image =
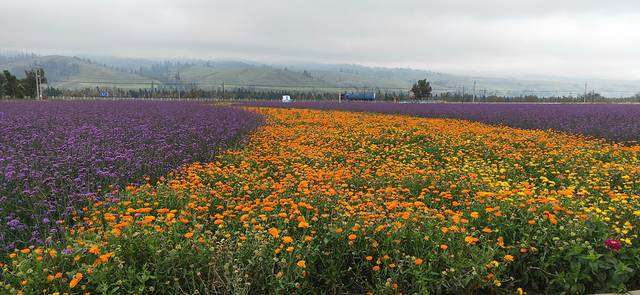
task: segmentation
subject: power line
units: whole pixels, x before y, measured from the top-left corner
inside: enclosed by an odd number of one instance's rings
[[[363,87],[367,88],[372,86],[353,85],[341,86],[305,85],[288,85],[266,84],[232,83],[221,82],[217,83],[215,82],[205,83],[181,81],[182,82],[159,82],[155,80],[127,81],[126,82],[120,81],[62,80],[49,80],[53,83],[73,83],[103,85],[153,85],[157,84],[160,86],[179,86],[186,85],[201,86],[220,87],[222,84],[225,87],[244,87],[267,88],[294,89],[358,89]],[[551,90],[511,89],[506,88],[495,88],[490,90],[495,92],[510,93],[567,93],[569,94],[579,92],[575,90],[565,90],[561,89]],[[602,89],[601,92],[614,93],[639,93],[640,90],[624,90]],[[434,87],[433,90],[438,92],[451,91],[459,91],[460,87]],[[410,87],[374,87],[377,89],[384,90],[409,91]],[[477,96],[476,83],[473,86],[474,96]],[[587,91],[587,83],[585,83],[585,94]],[[464,85],[462,88],[466,88]]]

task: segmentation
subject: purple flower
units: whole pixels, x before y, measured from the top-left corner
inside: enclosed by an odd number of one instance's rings
[[[412,115],[416,116],[463,119],[524,129],[554,130],[603,138],[620,142],[640,143],[640,105],[614,104],[463,104],[456,103],[400,104],[381,102],[372,103],[350,102],[339,103],[335,102],[298,102],[292,103],[270,102],[258,102],[250,105],[295,108],[330,109],[354,111]]]
[[[45,102],[26,101],[0,102],[0,196],[0,233],[12,229],[12,234],[0,242],[0,249],[19,241],[17,246],[26,246],[22,241],[36,242],[53,233],[59,233],[70,219],[69,215],[91,202],[98,200],[112,200],[117,202],[118,198],[105,195],[115,189],[122,188],[132,182],[144,183],[143,176],[148,176],[152,181],[185,163],[196,161],[207,161],[213,158],[214,153],[240,140],[242,136],[262,122],[262,116],[235,108],[224,108],[192,103],[122,101]]]

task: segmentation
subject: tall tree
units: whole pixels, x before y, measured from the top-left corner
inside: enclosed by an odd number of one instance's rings
[[[429,82],[425,79],[421,80],[419,80],[412,86],[411,91],[414,95],[416,99],[421,100],[426,98],[430,98],[432,94],[432,88]]]
[[[7,95],[6,87],[6,79],[4,75],[2,74],[0,74],[0,99]]]
[[[11,98],[23,98],[23,94],[21,91],[20,83],[19,83],[18,79],[7,70],[3,70],[3,74],[5,81],[5,85],[6,95],[10,97]]]

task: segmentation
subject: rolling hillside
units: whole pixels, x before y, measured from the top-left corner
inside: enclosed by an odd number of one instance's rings
[[[180,75],[183,81],[195,83],[204,87],[217,87],[224,83],[229,86],[247,86],[297,88],[328,88],[336,85],[327,82],[322,79],[308,75],[299,72],[276,68],[269,66],[256,66],[243,63],[218,63],[206,65],[194,65],[180,69]]]
[[[589,80],[558,77],[535,76],[515,78],[507,77],[465,76],[431,71],[402,68],[387,68],[342,64],[288,64],[268,65],[250,62],[234,61],[181,60],[157,61],[140,58],[94,57],[90,59],[64,56],[45,56],[27,55],[20,58],[0,58],[0,70],[8,69],[20,76],[24,76],[24,70],[39,64],[45,69],[50,85],[60,88],[73,89],[88,87],[150,88],[152,82],[155,87],[174,87],[178,84],[193,85],[205,89],[213,89],[220,88],[224,82],[226,89],[242,87],[262,89],[279,89],[342,92],[362,89],[388,91],[407,91],[416,80],[425,78],[430,81],[436,93],[443,92],[472,93],[475,85],[476,94],[511,96],[527,95],[550,96],[578,96],[584,94],[584,83],[588,82],[588,91],[595,91],[610,97],[628,97],[640,92],[640,81],[609,80],[595,79]]]
[[[40,56],[29,58],[19,59],[8,63],[0,64],[0,70],[8,70],[20,77],[23,77],[25,70],[30,69],[36,66],[41,66],[45,71],[50,86],[66,89],[76,89],[88,87],[95,87],[116,86],[122,88],[148,88],[153,81],[158,85],[158,81],[132,73],[120,71],[101,65],[77,58],[64,56]],[[111,84],[97,83],[101,81],[107,81]]]

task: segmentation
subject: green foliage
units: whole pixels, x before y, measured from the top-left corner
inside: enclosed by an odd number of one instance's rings
[[[414,95],[416,99],[421,100],[421,99],[430,98],[432,94],[432,88],[430,84],[426,79],[421,79],[423,80],[419,80],[412,86],[411,91]]]
[[[4,97],[6,95],[7,91],[7,81],[4,74],[0,74],[0,99]]]
[[[5,83],[4,81],[5,88],[4,86],[6,96],[10,97],[11,98],[23,98],[24,94],[23,89],[19,80],[7,70],[4,70],[3,73]]]

